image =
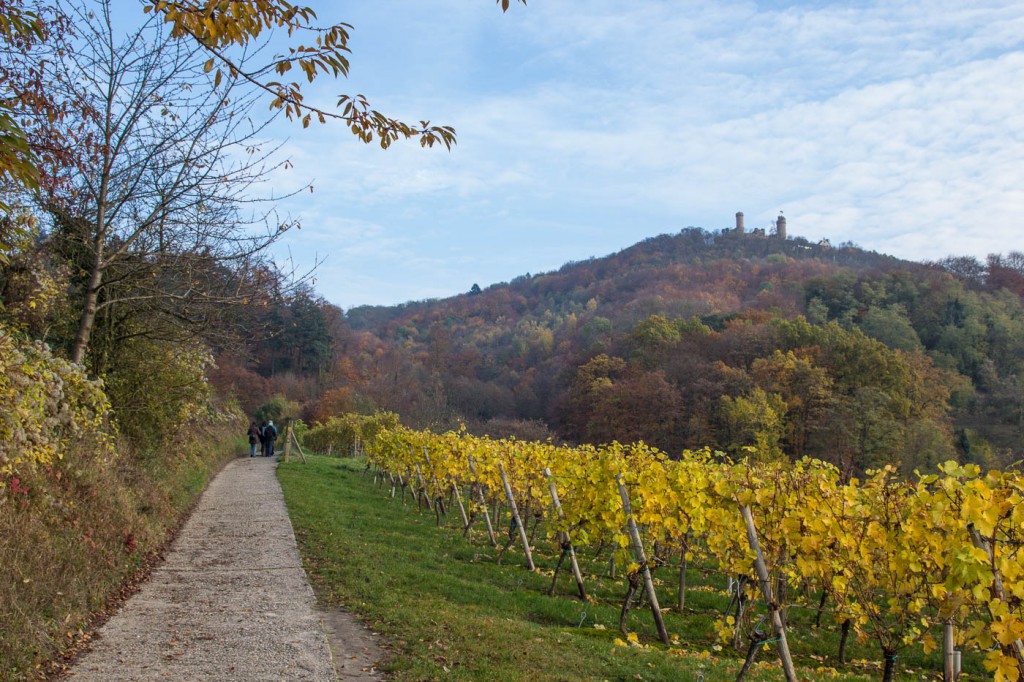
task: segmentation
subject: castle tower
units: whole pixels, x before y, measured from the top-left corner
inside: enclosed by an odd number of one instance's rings
[[[744,212],[737,212],[735,216],[736,222],[735,232],[742,234],[745,232],[744,217]]]
[[[780,239],[784,240],[787,238],[786,229],[787,231],[786,223],[786,219],[780,212],[780,214],[776,222],[776,236]]]

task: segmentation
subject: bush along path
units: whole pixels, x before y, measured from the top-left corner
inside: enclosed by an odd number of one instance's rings
[[[72,680],[335,680],[336,674],[321,618],[297,552],[295,539],[275,474],[276,460],[257,457],[234,460],[213,480],[172,547],[164,564],[154,571],[149,582],[100,631],[91,649],[69,672]],[[339,658],[351,659],[351,652],[340,652]]]

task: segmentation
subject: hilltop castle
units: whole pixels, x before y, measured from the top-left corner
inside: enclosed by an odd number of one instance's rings
[[[773,236],[785,240],[787,237],[787,230],[786,219],[780,210],[780,214],[774,224],[775,232]],[[744,216],[744,212],[736,212],[736,222],[735,231],[741,234],[745,234]],[[757,228],[750,233],[756,235],[765,236],[765,229]]]

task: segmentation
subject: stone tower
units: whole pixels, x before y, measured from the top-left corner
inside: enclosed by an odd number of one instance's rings
[[[787,236],[786,218],[780,213],[780,214],[776,222],[776,236],[780,239],[785,240]]]
[[[745,232],[744,217],[744,212],[737,212],[735,216],[736,222],[735,232],[742,234]]]

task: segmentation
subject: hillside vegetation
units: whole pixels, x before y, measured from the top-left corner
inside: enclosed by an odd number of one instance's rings
[[[151,564],[217,467],[241,449],[231,445],[231,431],[240,428],[235,411],[212,411],[181,422],[189,428],[152,436],[149,448],[118,434],[117,423],[102,382],[89,379],[81,368],[53,355],[43,344],[24,341],[12,330],[0,324],[0,431],[0,560],[0,680],[37,679],[64,669],[63,659],[88,642],[94,619],[109,612]]]
[[[1017,252],[980,261],[958,257],[931,264],[912,263],[857,248],[692,229],[647,240],[611,256],[567,264],[555,272],[526,276],[447,299],[341,311],[321,301],[302,299],[278,308],[279,324],[289,332],[251,349],[257,362],[246,367],[222,366],[221,382],[238,386],[272,379],[312,423],[349,411],[393,410],[414,427],[449,428],[464,422],[472,433],[593,443],[642,439],[668,452],[708,446],[734,454],[750,444],[763,452],[825,459],[850,473],[893,462],[908,472],[950,459],[996,467],[1018,461],[1024,414],[1024,258]],[[301,353],[298,338],[314,344],[312,354]],[[316,359],[316,372],[299,364]]]

